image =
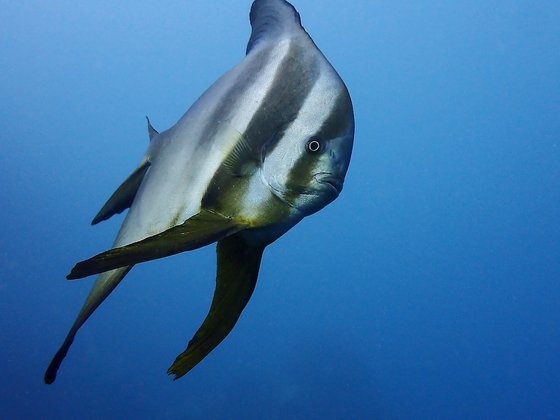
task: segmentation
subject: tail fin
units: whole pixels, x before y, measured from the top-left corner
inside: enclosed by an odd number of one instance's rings
[[[77,332],[96,309],[115,288],[130,270],[133,266],[129,266],[106,272],[101,274],[98,278],[63,343],[53,358],[46,371],[44,377],[45,384],[51,384],[55,381],[58,370],[69,349],[73,342]]]

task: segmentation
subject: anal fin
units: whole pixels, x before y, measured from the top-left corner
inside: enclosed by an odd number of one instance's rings
[[[189,343],[186,350],[178,356],[172,366],[168,369],[167,373],[175,376],[175,380],[186,374],[209,354],[216,346],[220,344],[233,328],[255,289],[264,246],[256,247],[247,244],[239,234],[228,237],[219,241],[217,245],[217,268],[216,287],[209,312],[203,323]]]

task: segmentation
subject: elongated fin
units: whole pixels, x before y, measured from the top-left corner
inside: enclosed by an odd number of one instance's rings
[[[159,133],[152,125],[148,117],[146,116],[148,131],[150,141],[152,141],[154,137],[158,135]]]
[[[283,0],[255,0],[252,6],[250,14],[250,20],[252,27],[252,33],[247,48],[247,54],[260,43],[266,41],[274,41],[284,36],[288,36],[296,31],[303,30],[301,26],[301,22],[299,14],[291,4]]]
[[[114,215],[122,212],[131,206],[140,185],[150,165],[149,160],[144,160],[138,167],[118,188],[112,195],[95,217],[91,223],[93,225],[108,219]]]
[[[130,270],[132,266],[120,268],[100,275],[93,287],[63,343],[53,358],[46,371],[44,377],[45,384],[51,384],[55,381],[58,370],[69,349],[73,342],[77,332],[80,328],[97,308],[116,287]]]
[[[186,350],[178,356],[172,366],[168,369],[167,373],[175,376],[175,380],[186,374],[209,354],[232,330],[251,296],[255,287],[257,279],[264,247],[254,247],[247,244],[239,234],[220,240],[217,245],[217,268],[216,287],[209,312],[203,323],[189,343]]]
[[[87,260],[77,263],[73,268],[66,279],[77,279],[121,267],[164,257],[199,248],[210,244],[246,228],[248,226],[240,224],[229,218],[212,211],[204,210],[181,224],[168,229],[161,233],[119,248],[115,248],[97,255]]]

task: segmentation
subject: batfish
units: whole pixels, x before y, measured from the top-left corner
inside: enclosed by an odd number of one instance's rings
[[[352,103],[346,86],[302,26],[299,14],[291,4],[283,0],[255,0],[249,13],[252,30],[244,59],[209,87],[173,127],[158,133],[148,121],[149,147],[137,169],[120,185],[92,221],[94,225],[128,209],[127,214],[111,249],[75,265],[67,278],[76,279],[98,274],[98,278],[63,343],[46,370],[44,381],[49,384],[54,382],[58,369],[79,329],[136,264],[217,243],[217,267],[216,286],[209,313],[183,353],[178,356],[167,372],[176,379],[182,377],[208,355],[232,330],[254,290],[264,249],[304,218],[320,210],[339,196],[350,161],[354,135],[354,120]]]

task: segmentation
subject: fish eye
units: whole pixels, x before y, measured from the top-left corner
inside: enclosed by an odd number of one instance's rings
[[[321,151],[322,147],[321,139],[317,137],[313,137],[308,141],[306,146],[306,150],[311,153],[316,153],[320,151]]]

